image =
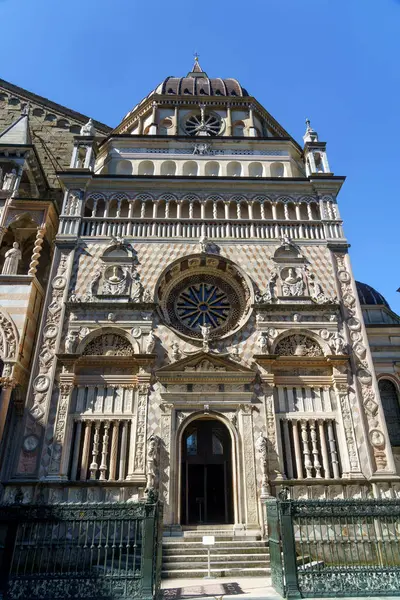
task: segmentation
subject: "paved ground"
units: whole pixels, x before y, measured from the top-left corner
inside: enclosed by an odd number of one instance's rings
[[[231,578],[227,577],[225,578],[216,578],[211,580],[203,579],[177,579],[163,580],[161,586],[162,590],[161,599],[166,600],[199,600],[207,598],[218,600],[226,600],[231,596],[248,600],[256,599],[273,600],[283,600],[272,587],[270,578],[257,577]],[[382,597],[366,596],[364,597],[358,597],[357,600],[382,600]],[[399,597],[391,597],[387,596],[383,600],[399,600]],[[341,598],[341,600],[355,600],[348,598]]]
[[[222,598],[226,599],[232,596],[239,599],[244,597],[248,600],[255,598],[259,599],[261,598],[275,600],[280,600],[281,598],[271,586],[271,582],[270,578],[258,577],[254,577],[233,578],[225,577],[208,580],[206,579],[167,579],[162,581],[162,596],[163,600],[194,600],[208,598],[220,600]]]

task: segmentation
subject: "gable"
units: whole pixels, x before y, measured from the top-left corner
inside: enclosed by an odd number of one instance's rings
[[[213,381],[217,383],[229,380],[244,383],[249,383],[254,380],[256,373],[250,369],[241,365],[226,357],[222,357],[216,354],[200,351],[190,356],[163,367],[156,371],[156,375],[159,380],[166,383],[171,381],[190,382],[202,380]]]

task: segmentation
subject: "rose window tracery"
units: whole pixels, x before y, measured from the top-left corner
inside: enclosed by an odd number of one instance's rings
[[[209,325],[214,329],[224,324],[229,317],[230,309],[230,305],[227,294],[216,285],[201,282],[201,283],[188,286],[179,296],[176,303],[176,311],[178,316],[185,325],[191,329],[199,329],[201,325]]]
[[[188,134],[192,136],[215,136],[219,134],[221,127],[221,119],[217,115],[213,114],[205,115],[203,111],[201,113],[197,113],[193,115],[188,118],[185,124],[185,129]]]
[[[240,327],[248,319],[252,302],[250,287],[243,275],[238,271],[237,267],[222,257],[202,255],[194,257],[186,257],[166,269],[159,281],[156,293],[159,309],[162,318],[167,325],[172,327],[179,333],[189,338],[202,339],[202,327],[209,326],[211,338],[219,338],[229,335]]]

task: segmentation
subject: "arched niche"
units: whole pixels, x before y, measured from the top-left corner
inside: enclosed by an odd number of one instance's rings
[[[237,177],[241,176],[242,172],[242,164],[237,161],[232,161],[227,164],[227,176],[232,177]]]
[[[281,162],[273,162],[271,165],[270,169],[271,177],[275,177],[277,178],[284,177],[285,172],[285,168],[283,163]]]
[[[249,164],[249,176],[252,177],[262,177],[263,175],[263,167],[262,163],[258,162],[253,162]]]
[[[160,174],[164,176],[174,176],[176,173],[176,164],[174,161],[168,160],[170,161],[166,161],[162,162],[161,167]]]
[[[196,162],[194,161],[188,161],[184,163],[183,168],[183,175],[186,176],[196,176],[198,173],[198,166]]]
[[[219,163],[215,161],[210,161],[206,163],[205,168],[205,175],[208,176],[217,176],[219,175],[220,167]]]
[[[133,171],[133,169],[132,162],[128,160],[121,160],[117,162],[116,169],[116,174],[127,175],[132,175]]]
[[[138,174],[141,175],[150,176],[154,175],[154,163],[151,161],[145,160],[147,161],[142,161],[139,163],[138,170]]]
[[[331,351],[329,345],[312,331],[300,329],[293,333],[293,331],[285,331],[276,337],[272,344],[271,350],[271,354],[275,354],[281,356],[323,357],[325,355],[330,355]]]

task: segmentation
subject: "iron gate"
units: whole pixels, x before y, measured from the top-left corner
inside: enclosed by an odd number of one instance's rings
[[[287,597],[301,597],[387,595],[400,595],[400,500],[344,500],[324,501],[271,499],[266,502],[271,553],[271,564],[272,582],[276,590]],[[275,522],[280,529],[277,535]]]
[[[151,600],[157,593],[160,583],[161,526],[162,512],[160,504],[138,503],[35,505],[0,506],[0,521],[4,537],[8,538],[4,554],[8,575],[4,583],[5,597],[10,600],[45,600],[69,598],[80,598],[88,600],[104,600],[141,598]]]

